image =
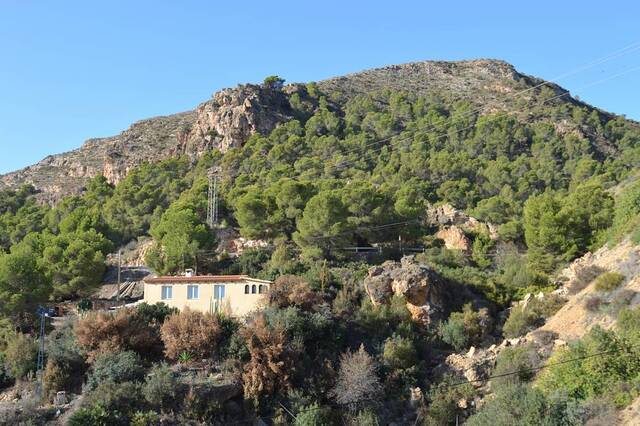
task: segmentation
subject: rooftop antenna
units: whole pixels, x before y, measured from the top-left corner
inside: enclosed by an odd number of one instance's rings
[[[207,223],[211,229],[218,224],[219,218],[219,205],[218,182],[218,176],[216,168],[211,168],[208,172],[209,185],[208,194],[207,222]]]

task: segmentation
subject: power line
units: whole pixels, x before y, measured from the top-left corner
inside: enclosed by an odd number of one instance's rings
[[[631,53],[640,49],[640,40],[633,43],[608,55],[564,73],[549,80],[544,80],[533,86],[508,95],[508,97],[514,98],[534,90],[548,84],[557,84],[558,80],[577,74],[585,70],[617,58]],[[389,141],[395,136],[399,135],[402,131],[398,131],[395,135],[384,138],[377,141],[370,142],[363,147],[356,148],[342,153],[345,155],[365,149],[369,146],[376,145],[383,142]],[[477,108],[466,112],[456,118],[462,118],[469,117],[484,110],[481,106]],[[441,124],[417,130],[420,131],[427,131],[443,127],[445,124]]]
[[[596,60],[592,62],[565,73],[555,78],[557,80],[573,75],[597,65],[627,54],[631,53],[640,49],[640,40],[624,48],[618,50],[613,53]],[[389,141],[391,145],[414,138],[416,132],[423,132],[444,127],[444,123],[442,124],[413,130],[414,134],[407,136],[395,141],[391,140],[408,129],[402,129],[391,136],[368,143],[364,147],[360,147],[345,151],[342,155],[347,155],[351,153],[358,152],[368,147]],[[543,81],[536,85],[509,95],[511,97],[515,97],[528,92],[545,85],[550,84],[554,84],[553,80],[548,81]],[[338,169],[346,165],[354,163],[354,160],[345,160],[333,166]],[[570,95],[569,90],[561,94],[541,102],[543,104],[549,101],[554,100],[566,95]],[[482,111],[482,107],[475,110],[469,111],[459,116],[460,117],[469,116]],[[469,130],[475,128],[476,124],[455,130],[453,134],[458,134],[465,130]],[[436,136],[436,140],[443,136],[448,136],[449,132]],[[581,90],[592,85],[581,86],[574,91]],[[378,152],[385,147],[381,147],[372,151],[366,153]],[[302,172],[297,175],[289,176],[291,178],[302,177]],[[595,84],[608,80],[608,78],[596,82]],[[628,72],[620,73],[621,75]],[[616,75],[611,78],[619,76]]]
[[[640,67],[635,67],[593,82],[575,89],[577,91],[599,84],[632,72],[637,71]],[[366,154],[370,154],[379,152],[387,146],[397,145],[401,142],[408,141],[416,137],[415,132],[412,134],[392,141],[388,144],[376,149],[367,152]],[[333,166],[337,169],[343,168],[348,165],[353,164],[359,160],[344,160]],[[540,102],[541,105],[560,98],[564,96],[570,95],[570,92],[565,92],[544,100]],[[476,123],[472,125],[455,130],[453,134],[457,134],[463,131],[472,129],[476,127]],[[449,132],[448,132],[433,136],[434,140],[437,140],[444,137],[453,135]],[[422,129],[418,129],[416,132],[424,131]]]
[[[511,376],[516,374],[518,375],[529,372],[536,372],[548,368],[573,362],[584,360],[597,357],[626,351],[628,349],[640,346],[640,344],[631,345],[627,348],[622,348],[603,351],[588,355],[569,359],[552,363],[548,363],[544,365],[516,371],[490,376],[484,379],[480,379],[468,380],[450,384],[442,384],[437,387],[455,387],[473,383],[478,383],[487,382],[493,379]],[[633,355],[630,353],[626,355]]]
[[[626,348],[621,348],[603,351],[589,355],[573,358],[536,367],[509,372],[491,376],[483,379],[467,380],[454,383],[442,383],[436,386],[437,389],[454,387],[477,383],[487,382],[493,379],[524,374],[522,373],[533,372],[556,366],[598,357],[628,351],[626,350],[640,346],[640,344],[632,345]],[[298,416],[303,413],[325,409],[328,407],[338,408],[339,407],[352,405],[375,400],[367,399],[362,401],[349,403],[331,403],[316,407],[311,407],[296,411]],[[395,402],[398,400],[385,399],[380,402]],[[271,419],[276,416],[262,416],[263,419]],[[629,353],[624,356],[634,355],[633,353]]]

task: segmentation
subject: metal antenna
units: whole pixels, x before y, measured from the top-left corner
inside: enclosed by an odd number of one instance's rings
[[[218,207],[219,203],[218,186],[218,177],[216,169],[212,168],[208,171],[209,185],[208,198],[207,221],[208,225],[212,228],[218,224],[219,218],[219,214]]]

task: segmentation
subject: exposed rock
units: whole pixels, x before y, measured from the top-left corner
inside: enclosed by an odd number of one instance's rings
[[[467,379],[474,387],[480,387],[484,385],[483,381],[488,377],[495,363],[496,358],[496,354],[492,352],[483,350],[475,353],[475,356],[469,357],[459,354],[452,354],[447,357],[445,363],[449,370]]]
[[[233,256],[238,256],[242,254],[245,250],[249,249],[262,248],[266,248],[270,246],[269,242],[265,240],[254,240],[248,239],[241,237],[239,237],[234,239],[227,241],[224,248],[227,252]]]
[[[435,236],[443,240],[447,249],[460,250],[468,253],[471,249],[471,241],[461,229],[457,225],[453,225],[444,228],[438,231]]]
[[[196,109],[196,119],[189,132],[181,136],[179,143],[181,152],[197,154],[215,148],[225,153],[229,148],[241,146],[251,135],[258,133],[267,136],[276,126],[293,118],[291,107],[285,92],[278,90],[274,90],[261,86],[248,84],[232,89],[225,89],[214,94],[212,100],[200,104]]]
[[[594,312],[588,309],[588,300],[598,298],[602,304],[616,303],[620,306],[626,305],[632,307],[640,304],[640,246],[627,239],[613,247],[605,246],[593,253],[588,254],[576,260],[561,272],[560,282],[564,283],[564,288],[567,300],[563,307],[547,320],[540,330],[556,332],[558,338],[568,342],[580,338],[590,330],[597,325],[605,329],[610,329],[616,326],[616,317],[602,312]],[[623,274],[629,278],[617,289],[609,294],[604,294],[596,290],[594,280],[602,271],[615,271]]]
[[[407,256],[402,259],[401,263],[388,261],[379,266],[372,267],[364,281],[365,289],[374,305],[387,303],[393,294],[404,297],[407,303],[407,308],[415,321],[425,325],[430,324],[444,312],[446,304],[445,284],[435,271],[424,265],[417,264],[412,256]]]
[[[121,181],[131,169],[147,161],[154,161],[181,154],[189,154],[193,159],[209,149],[226,150],[231,147],[240,146],[254,133],[266,134],[294,116],[289,103],[290,94],[296,93],[302,97],[306,92],[303,85],[293,84],[281,91],[256,85],[245,85],[220,91],[191,111],[139,121],[117,136],[89,140],[80,148],[70,152],[47,157],[35,165],[0,177],[0,187],[15,187],[27,183],[34,185],[40,192],[39,197],[42,201],[54,202],[66,195],[81,192],[88,178],[102,173],[113,183]],[[543,81],[517,72],[511,64],[497,60],[482,59],[456,62],[429,61],[388,66],[330,79],[316,83],[322,93],[331,93],[344,101],[360,94],[389,89],[427,96],[445,95],[451,100],[468,102],[482,114],[500,111],[514,112],[515,99],[510,94],[526,86],[533,87]],[[557,94],[565,94],[567,90],[548,82],[545,86]],[[566,96],[559,100],[582,106],[578,101]],[[600,147],[603,143],[599,135],[589,135]],[[565,125],[562,131],[575,132],[575,126]]]
[[[493,224],[481,222],[462,211],[458,210],[449,204],[444,204],[437,206],[428,206],[426,214],[426,223],[431,226],[437,226],[441,228],[442,236],[436,235],[438,238],[442,238],[447,245],[447,248],[455,248],[468,250],[470,243],[463,231],[483,232],[487,232],[490,238],[494,240],[498,239],[497,229]],[[464,249],[459,247],[468,247]]]
[[[476,352],[476,348],[475,346],[471,346],[471,347],[467,353],[466,356],[469,357],[473,357]]]
[[[372,303],[376,306],[387,303],[393,294],[392,284],[393,280],[388,272],[390,268],[395,267],[395,262],[388,261],[379,266],[369,269],[368,276],[364,281],[365,289]]]

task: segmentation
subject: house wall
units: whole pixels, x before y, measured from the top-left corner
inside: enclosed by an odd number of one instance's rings
[[[265,294],[245,294],[245,285],[255,285],[257,289],[260,284],[266,287],[267,292],[270,285],[264,283],[247,282],[192,283],[156,284],[144,283],[144,301],[150,304],[154,304],[158,302],[163,302],[169,306],[182,310],[187,307],[193,310],[204,312],[212,312],[216,310],[223,311],[230,308],[230,314],[237,317],[243,316],[262,307]],[[217,303],[214,299],[214,285],[225,285],[225,296],[221,303]],[[198,285],[199,289],[199,295],[198,299],[188,299],[187,289],[189,285]],[[172,288],[172,299],[162,300],[162,286],[170,285]]]

